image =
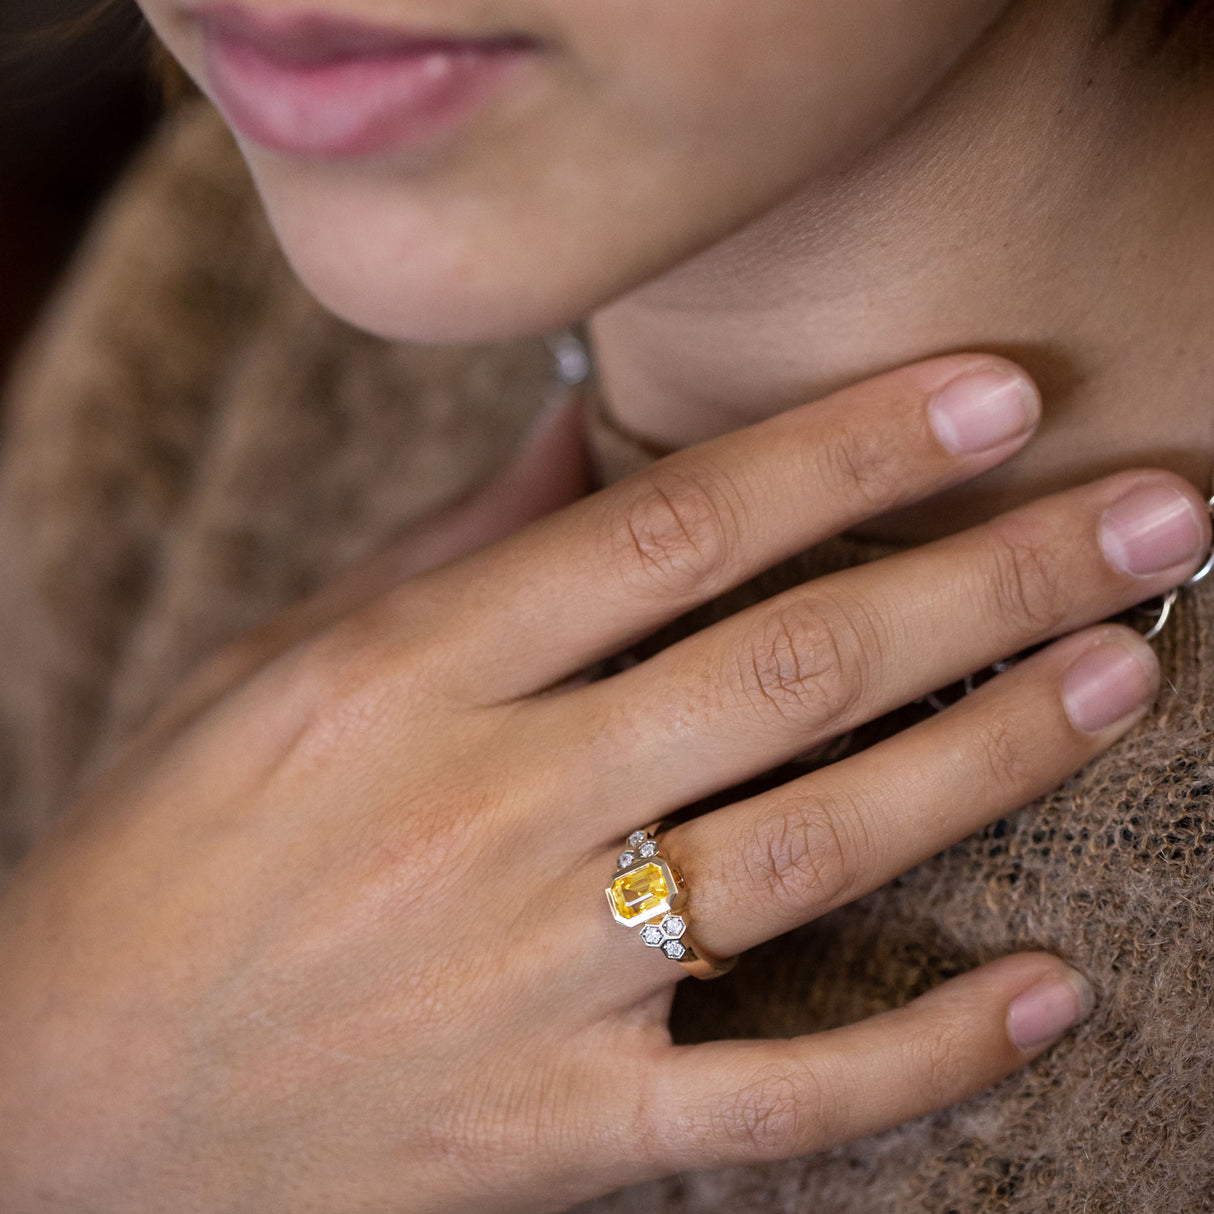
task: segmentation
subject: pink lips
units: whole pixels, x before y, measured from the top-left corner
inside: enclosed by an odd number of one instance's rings
[[[481,39],[436,36],[376,27],[310,14],[262,16],[231,5],[203,9],[195,14],[203,34],[207,75],[216,101],[232,124],[249,139],[278,152],[307,157],[352,157],[408,147],[445,130],[487,101],[539,47],[534,40],[514,35]]]

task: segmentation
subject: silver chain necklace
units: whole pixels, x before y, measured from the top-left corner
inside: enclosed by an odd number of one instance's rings
[[[1157,617],[1151,627],[1143,633],[1145,639],[1152,640],[1161,634],[1182,591],[1187,588],[1195,586],[1205,580],[1214,570],[1214,549],[1212,549],[1204,564],[1194,575],[1179,586],[1166,593],[1158,600]],[[1214,492],[1207,500],[1207,509],[1214,522]],[[1149,606],[1137,610],[1151,610]]]

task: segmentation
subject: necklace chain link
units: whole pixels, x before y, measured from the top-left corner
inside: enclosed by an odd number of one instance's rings
[[[1202,583],[1214,570],[1214,548],[1212,548],[1203,566],[1191,577],[1180,586],[1172,589],[1160,598],[1156,621],[1143,634],[1146,640],[1153,640],[1161,634],[1169,620],[1173,609],[1182,591]],[[1207,500],[1207,509],[1214,522],[1214,492]]]

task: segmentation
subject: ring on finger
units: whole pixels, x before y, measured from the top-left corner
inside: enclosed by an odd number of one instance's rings
[[[616,922],[628,928],[639,928],[639,936],[646,946],[658,949],[698,979],[711,979],[729,972],[736,963],[737,957],[725,959],[716,957],[693,939],[687,920],[686,906],[688,895],[682,874],[661,852],[660,836],[666,823],[660,821],[627,836],[626,848],[618,858],[616,875],[606,890],[609,907]]]

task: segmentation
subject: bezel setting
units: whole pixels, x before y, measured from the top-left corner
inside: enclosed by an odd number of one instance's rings
[[[716,978],[728,973],[735,965],[737,958],[719,958],[703,952],[692,934],[695,926],[687,921],[687,896],[681,871],[661,854],[661,836],[668,823],[663,821],[630,833],[616,861],[618,871],[605,891],[612,916],[617,923],[633,929],[646,947],[661,951],[666,958],[677,963],[698,979]]]
[[[637,927],[663,917],[678,906],[682,899],[682,879],[676,870],[661,855],[644,859],[618,873],[606,891],[606,895],[612,915],[616,922],[629,927]],[[659,871],[661,884],[666,890],[665,896],[655,898],[641,910],[631,913],[621,909],[629,905],[626,893],[629,884],[647,869],[651,867]]]

